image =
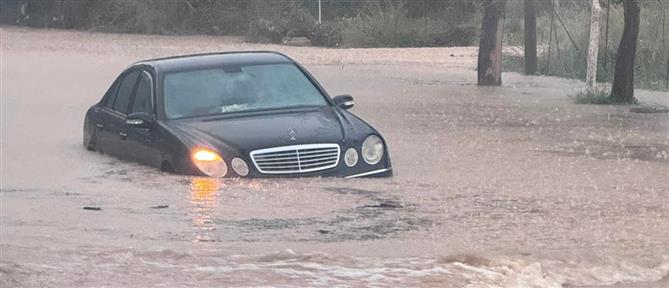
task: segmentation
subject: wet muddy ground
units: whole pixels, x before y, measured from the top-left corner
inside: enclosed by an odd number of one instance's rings
[[[476,87],[475,48],[377,49],[330,49],[247,44],[235,38],[122,35],[0,27],[0,89],[1,95],[0,287],[296,286],[559,287],[665,287],[669,282],[669,113],[633,113],[628,106],[575,105],[568,97],[583,87],[583,82],[505,73],[503,87]],[[395,171],[394,178],[349,180],[330,178],[267,180],[232,179],[222,180],[173,175],[85,150],[80,143],[84,110],[98,100],[118,73],[134,61],[159,56],[240,49],[282,51],[302,62],[332,95],[350,93],[357,100],[353,111],[380,130],[387,139]],[[642,103],[669,105],[668,93],[636,90]]]

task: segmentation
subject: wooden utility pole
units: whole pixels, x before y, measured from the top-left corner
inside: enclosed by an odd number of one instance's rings
[[[666,70],[665,78],[666,84],[666,88],[668,88],[669,90],[669,52],[667,51],[666,38],[666,33],[665,29],[666,25],[666,17],[667,19],[666,11],[663,6],[662,28],[662,51],[666,51],[664,52],[667,53]]]
[[[622,37],[617,51],[617,55],[613,85],[610,97],[613,102],[620,103],[635,103],[634,92],[634,65],[636,53],[640,21],[640,5],[639,0],[623,0],[624,10],[624,28]]]
[[[607,77],[609,76],[609,64],[608,49],[609,29],[610,8],[610,0],[607,0],[606,13],[606,19],[605,40],[604,60],[605,58],[604,67]]]
[[[318,0],[318,24],[322,24],[322,5],[321,0]]]
[[[601,8],[600,5],[599,0],[592,0],[591,15],[591,21],[590,34],[587,64],[586,83],[588,92],[593,93],[595,92],[596,84],[596,78],[598,62],[598,53],[600,28],[599,24]]]
[[[544,74],[549,74],[550,72],[550,64],[552,47],[553,31],[555,27],[555,11],[553,5],[553,1],[551,0],[551,8],[550,6],[551,16],[550,22],[549,39],[547,61],[545,69]]]
[[[536,74],[537,66],[537,53],[536,24],[536,9],[535,0],[524,0],[524,60],[525,58],[524,65],[525,74],[530,75]]]
[[[506,4],[506,0],[486,0],[484,4],[485,5],[479,46],[477,72],[478,85],[500,86],[502,84],[501,73],[502,47],[504,20],[504,12]]]

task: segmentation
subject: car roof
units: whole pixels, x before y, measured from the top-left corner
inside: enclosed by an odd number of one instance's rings
[[[131,66],[144,65],[148,65],[153,67],[159,72],[165,73],[166,72],[191,70],[200,68],[215,67],[219,67],[229,65],[234,66],[257,65],[278,64],[293,63],[292,59],[280,53],[271,51],[237,51],[233,52],[226,52],[186,55],[152,59],[140,61]]]

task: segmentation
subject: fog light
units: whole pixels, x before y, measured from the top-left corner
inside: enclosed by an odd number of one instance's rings
[[[233,158],[231,162],[231,165],[234,171],[240,176],[247,176],[249,172],[249,168],[246,162],[243,160],[239,158]]]
[[[344,159],[347,166],[352,167],[356,165],[358,161],[358,153],[355,148],[350,148],[346,150]]]

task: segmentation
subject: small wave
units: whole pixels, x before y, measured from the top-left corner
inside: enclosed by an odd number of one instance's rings
[[[300,254],[288,249],[280,252],[257,256],[233,256],[234,262],[239,265],[245,264],[259,274],[266,272],[309,281],[309,285],[318,286],[397,286],[430,286],[443,284],[447,287],[548,287],[613,285],[619,283],[649,282],[658,281],[669,273],[669,262],[667,256],[660,264],[647,266],[618,259],[610,259],[599,264],[592,264],[596,261],[582,262],[568,262],[540,259],[501,257],[484,257],[472,255],[459,255],[437,259],[429,258],[408,258],[348,257],[341,258],[322,253],[312,253]]]
[[[154,286],[161,283],[170,286],[208,286],[221,284],[245,287],[265,285],[299,287],[465,287],[469,288],[536,287],[548,288],[583,287],[659,281],[669,273],[669,256],[646,265],[627,261],[621,258],[591,259],[581,262],[532,258],[528,256],[500,256],[456,255],[442,258],[418,257],[395,258],[338,256],[326,253],[299,253],[289,249],[266,254],[252,255],[225,255],[215,250],[182,251],[167,249],[152,251],[138,251],[131,249],[120,249],[108,251],[79,251],[65,254],[62,262],[49,266],[32,263],[17,264],[0,262],[0,271],[3,287],[24,286],[40,286],[39,283],[67,283],[72,280],[63,275],[85,275],[100,282],[90,284],[103,286],[114,282],[121,277],[126,284],[137,285],[143,283]]]

